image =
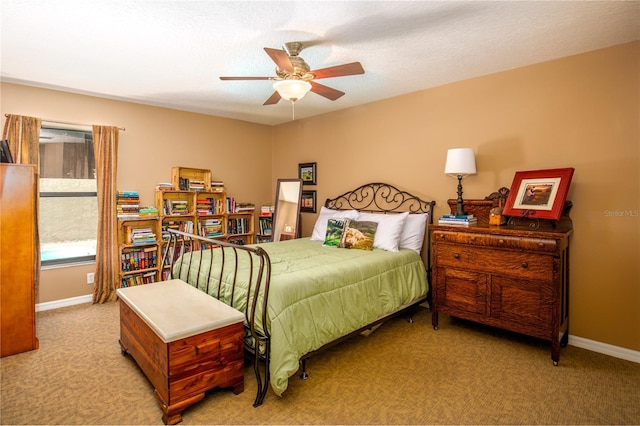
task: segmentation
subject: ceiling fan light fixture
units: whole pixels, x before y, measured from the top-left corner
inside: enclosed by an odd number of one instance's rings
[[[291,80],[284,80],[276,81],[273,85],[274,90],[276,90],[282,98],[294,102],[303,98],[310,90],[312,86],[309,82],[302,80],[298,80],[295,79]]]

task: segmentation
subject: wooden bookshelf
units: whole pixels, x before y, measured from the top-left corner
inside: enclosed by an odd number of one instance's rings
[[[258,220],[258,228],[256,234],[256,242],[261,243],[272,242],[273,238],[273,220],[272,213],[260,213]]]
[[[206,169],[202,169],[183,167],[172,167],[172,183],[175,190],[196,191],[211,191],[211,171]]]
[[[138,218],[124,218],[118,219],[118,252],[120,256],[119,281],[121,287],[127,287],[160,281],[160,263],[162,258],[160,239],[160,217],[140,217]]]
[[[254,211],[242,211],[244,212],[230,213],[227,216],[226,240],[233,243],[242,244],[254,244]]]
[[[161,246],[168,238],[165,230],[173,229],[196,234],[209,238],[218,239],[245,244],[253,244],[255,240],[254,221],[254,209],[246,210],[246,203],[239,203],[237,207],[234,198],[227,196],[222,181],[216,181],[212,185],[211,170],[183,167],[172,167],[172,180],[173,190],[155,190],[156,206],[159,212],[162,239]],[[194,187],[190,184],[194,182],[198,184]],[[186,190],[181,188],[190,188],[194,190]],[[241,211],[236,211],[238,206]]]

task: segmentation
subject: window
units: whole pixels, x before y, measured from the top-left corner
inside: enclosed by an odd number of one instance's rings
[[[40,134],[40,206],[39,229],[41,248],[41,260],[43,266],[90,261],[95,261],[98,216],[96,171],[91,128],[69,128],[43,122]]]

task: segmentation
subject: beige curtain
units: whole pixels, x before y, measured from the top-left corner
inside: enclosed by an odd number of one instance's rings
[[[98,220],[98,229],[96,251],[96,263],[95,282],[93,298],[93,303],[102,303],[116,300],[116,290],[121,284],[117,282],[119,262],[119,257],[117,253],[117,230],[116,197],[117,155],[119,132],[117,127],[93,125],[93,134],[94,148],[97,173]]]
[[[39,289],[40,267],[41,262],[40,258],[39,221],[39,176],[40,172],[39,149],[39,138],[41,123],[41,119],[32,117],[8,114],[4,126],[2,139],[8,140],[9,148],[15,163],[24,164],[36,164],[36,182],[34,229],[35,227],[35,241],[34,243],[37,248],[35,255],[34,274],[34,282],[36,295]]]
[[[41,119],[32,117],[8,114],[3,131],[3,139],[7,139],[15,163],[24,164],[34,164],[38,166],[36,172],[39,177],[39,138],[41,123]]]

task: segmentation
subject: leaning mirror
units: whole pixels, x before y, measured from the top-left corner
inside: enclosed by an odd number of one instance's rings
[[[301,235],[299,229],[300,221],[300,206],[302,190],[302,179],[278,179],[277,183],[275,205],[273,219],[273,241],[279,241],[297,238]]]

